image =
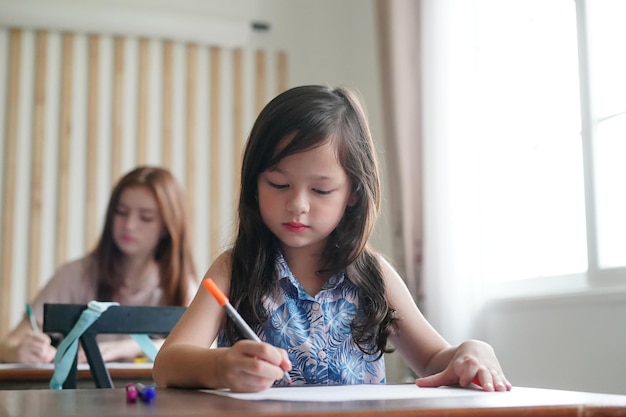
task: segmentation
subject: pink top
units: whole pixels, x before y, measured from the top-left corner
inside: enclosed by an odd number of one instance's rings
[[[44,303],[86,304],[96,298],[97,283],[94,271],[94,264],[91,260],[91,256],[87,256],[68,263],[60,267],[32,303],[33,312],[40,327],[43,321],[43,307]],[[159,285],[158,270],[153,276],[143,277],[144,285],[140,290],[122,291],[114,296],[113,300],[127,306],[161,306],[166,305],[162,290]],[[198,287],[192,284],[189,290],[188,301],[192,299]]]

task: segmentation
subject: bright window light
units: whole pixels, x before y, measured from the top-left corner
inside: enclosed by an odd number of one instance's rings
[[[483,276],[486,282],[500,282],[550,276],[580,274],[587,270],[584,179],[581,132],[576,13],[575,3],[571,0],[502,1],[498,0],[476,0],[477,28],[476,48],[479,79],[476,113],[477,124],[482,130],[480,139],[481,157],[478,167],[481,171],[481,235]]]
[[[610,268],[626,266],[626,56],[623,52],[626,38],[626,26],[623,21],[626,17],[626,1],[620,0],[587,0],[593,124],[596,207],[598,238],[598,259],[600,268]]]

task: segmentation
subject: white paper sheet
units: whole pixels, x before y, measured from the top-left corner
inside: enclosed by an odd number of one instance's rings
[[[400,384],[396,385],[390,384],[384,385],[365,384],[361,385],[344,385],[336,386],[317,385],[282,387],[274,387],[258,393],[233,393],[228,390],[200,390],[207,393],[246,400],[306,401],[328,402],[333,401],[385,400],[419,398],[450,397],[486,395],[486,393],[478,389],[471,389],[447,387],[435,388],[420,388],[413,384]]]

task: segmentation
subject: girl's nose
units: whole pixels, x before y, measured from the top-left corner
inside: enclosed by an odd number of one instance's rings
[[[308,200],[304,192],[293,191],[289,197],[287,203],[287,210],[292,213],[296,214],[300,214],[308,212],[309,208]]]
[[[124,228],[128,230],[133,230],[136,226],[138,221],[137,216],[133,215],[134,214],[130,214],[124,218]]]

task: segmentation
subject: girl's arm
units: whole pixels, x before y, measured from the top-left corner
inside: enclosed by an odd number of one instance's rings
[[[473,340],[467,341],[455,347],[450,346],[446,340],[434,329],[421,313],[402,279],[392,266],[383,258],[379,257],[386,287],[388,302],[396,311],[397,333],[391,335],[389,340],[412,369],[419,375],[425,377],[416,379],[417,385],[425,387],[447,385],[469,386],[477,376],[484,390],[491,391],[496,390],[501,391],[510,389],[511,385],[506,379],[491,346],[483,342]]]
[[[232,348],[210,348],[217,336],[225,319],[224,310],[201,284],[194,299],[171,333],[167,337],[156,358],[153,370],[153,378],[159,386],[190,388],[227,388],[239,392],[255,392],[268,388],[277,380],[282,378],[284,370],[291,368],[285,351],[274,347],[266,343],[259,343],[246,340],[239,341]],[[205,276],[211,277],[224,293],[229,294],[230,268],[229,254],[218,257]]]

